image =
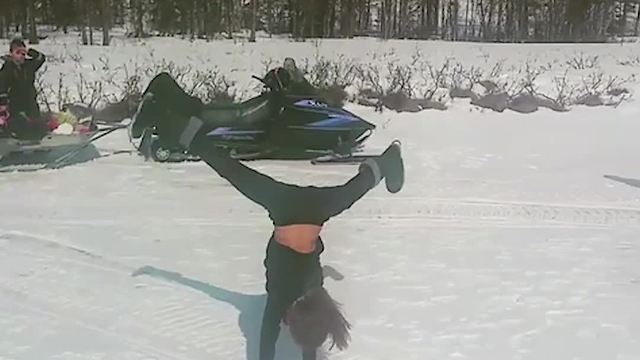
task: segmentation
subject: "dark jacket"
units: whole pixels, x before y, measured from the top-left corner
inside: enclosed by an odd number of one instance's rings
[[[45,61],[45,56],[41,53],[33,49],[29,49],[28,54],[31,58],[26,60],[22,65],[18,65],[8,57],[3,57],[4,63],[0,69],[0,99],[7,97],[10,111],[12,117],[24,111],[28,117],[40,117],[39,107],[36,99],[37,93],[35,86],[35,74]]]

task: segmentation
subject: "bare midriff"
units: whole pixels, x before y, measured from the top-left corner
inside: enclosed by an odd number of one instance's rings
[[[277,226],[275,229],[275,240],[282,245],[290,248],[297,252],[308,254],[313,252],[316,247],[316,243],[319,238],[320,233],[322,229],[322,226],[310,224],[293,224],[295,225]]]

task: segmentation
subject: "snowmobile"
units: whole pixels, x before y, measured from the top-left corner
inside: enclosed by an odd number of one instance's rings
[[[325,102],[313,96],[298,96],[285,93],[281,87],[275,86],[269,81],[254,75],[253,77],[264,84],[264,89],[260,95],[240,103],[228,104],[210,104],[197,116],[206,123],[214,125],[208,136],[216,141],[216,145],[229,149],[232,157],[243,160],[260,159],[286,159],[311,160],[321,158],[352,158],[353,154],[360,151],[374,129],[375,125],[344,109],[331,107]],[[144,156],[158,162],[198,160],[198,158],[182,150],[165,146],[152,128],[143,129],[141,136],[133,136],[130,128],[130,139],[139,152]],[[172,117],[170,109],[164,109],[162,113]],[[141,139],[138,145],[133,142],[136,137]],[[145,100],[139,104],[138,114]],[[275,117],[273,108],[277,109]]]

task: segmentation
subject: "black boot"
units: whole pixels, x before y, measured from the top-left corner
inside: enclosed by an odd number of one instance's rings
[[[360,171],[362,171],[366,168],[373,174],[374,186],[377,185],[384,177],[387,190],[392,193],[396,193],[400,191],[404,184],[404,166],[401,151],[401,145],[399,140],[394,140],[381,155],[375,158],[367,160],[360,165]]]
[[[178,122],[187,120],[192,116],[198,116],[203,109],[204,105],[200,99],[194,96],[187,94],[173,78],[168,73],[164,72],[154,77],[143,94],[143,98],[135,114],[130,128],[131,136],[136,139],[142,136],[145,129],[156,127],[164,127],[164,130],[170,129],[177,130],[170,124],[165,122],[165,120],[170,120]]]
[[[152,93],[146,93],[136,113],[130,126],[131,136],[135,138],[141,136],[144,130],[153,128],[159,139],[165,147],[179,149],[188,150],[195,137],[205,131],[203,122],[198,118],[194,116],[188,117],[183,114],[167,108],[156,102]]]
[[[384,152],[379,159],[386,185],[387,190],[392,193],[396,193],[400,191],[404,184],[404,178],[405,172],[403,160],[401,152],[401,144],[399,140],[395,140],[391,144]]]

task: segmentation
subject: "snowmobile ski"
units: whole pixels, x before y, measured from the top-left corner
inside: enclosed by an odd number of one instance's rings
[[[345,164],[352,165],[359,164],[369,159],[378,157],[375,155],[364,155],[348,155],[344,156],[336,155],[332,155],[315,158],[310,160],[311,164],[315,165],[334,164]]]

